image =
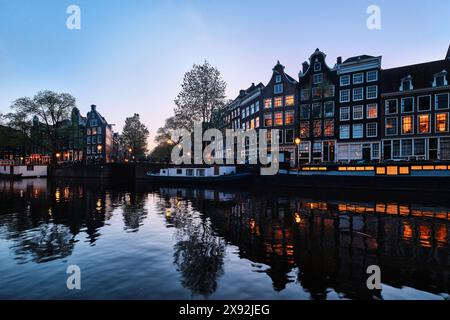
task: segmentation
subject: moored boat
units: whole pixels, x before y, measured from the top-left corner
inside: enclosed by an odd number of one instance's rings
[[[168,168],[160,169],[159,173],[154,173],[148,172],[146,177],[153,182],[164,183],[195,184],[235,184],[250,180],[252,176],[251,173],[243,172],[237,172],[237,168],[234,166],[228,166],[225,165],[221,166],[191,166]]]

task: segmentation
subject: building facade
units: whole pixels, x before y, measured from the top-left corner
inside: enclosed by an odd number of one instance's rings
[[[317,49],[303,65],[297,81],[284,72],[285,67],[278,62],[272,71],[272,77],[266,86],[260,84],[241,91],[239,96],[228,105],[227,123],[230,129],[280,129],[280,151],[285,153],[292,167],[307,163],[373,163],[382,161],[409,160],[423,161],[450,160],[450,89],[449,82],[450,62],[450,47],[444,59],[420,64],[382,70],[382,56],[361,55],[349,58],[344,61],[339,57],[333,67],[327,66],[325,53]],[[270,132],[267,140],[271,141]]]

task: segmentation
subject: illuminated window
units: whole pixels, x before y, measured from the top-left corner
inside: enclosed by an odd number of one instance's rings
[[[358,88],[354,88],[353,91],[353,101],[360,101],[364,99],[364,88],[362,87]]]
[[[431,118],[429,114],[425,114],[423,115],[419,115],[418,117],[418,121],[419,133],[430,133],[430,120]]]
[[[404,135],[413,134],[413,116],[406,116],[402,117],[402,134]]]
[[[251,119],[250,122],[250,129],[254,129],[255,127],[255,123],[254,119]]]
[[[406,98],[402,98],[401,101],[401,107],[402,113],[409,113],[414,112],[414,98],[412,97],[408,97]]]
[[[283,98],[281,97],[275,97],[274,102],[274,107],[282,107],[283,105]]]
[[[283,124],[283,113],[281,112],[275,112],[274,115],[274,120],[275,126],[282,126]]]
[[[363,108],[365,107],[361,106],[363,105],[353,106],[353,120],[359,120],[363,119],[364,115]]]
[[[271,108],[272,106],[272,98],[268,98],[264,100],[264,108]]]
[[[440,113],[436,114],[436,132],[448,132],[449,130],[448,113]]]
[[[324,103],[324,117],[326,118],[330,118],[334,117],[334,101],[329,101]]]
[[[387,176],[388,175],[398,175],[398,167],[396,166],[388,166],[386,169]]]
[[[385,175],[386,173],[386,168],[384,167],[377,167],[376,170],[376,174],[381,175]]]
[[[424,111],[429,111],[431,108],[431,96],[427,95],[429,96],[419,96],[417,99],[417,107],[419,112]]]
[[[264,126],[267,127],[271,127],[273,125],[272,114],[273,113],[268,113],[264,114]]]
[[[314,87],[316,88],[312,88],[312,96],[313,100],[318,100],[322,99],[322,88],[320,87]]]
[[[397,129],[398,127],[398,119],[395,117],[391,117],[393,118],[386,118],[385,123],[385,132],[386,136],[398,135]]]
[[[322,118],[322,104],[320,103],[314,103],[312,106],[312,115],[314,119],[317,119]]]
[[[378,117],[378,105],[376,104],[370,104],[368,105],[367,106],[367,119],[373,119]]]
[[[308,138],[310,135],[310,123],[308,122],[300,122],[300,138]]]
[[[322,121],[318,120],[315,120],[313,126],[313,133],[314,137],[320,137],[322,134]]]
[[[300,119],[302,120],[306,120],[310,118],[310,105],[301,105],[300,108]]]
[[[294,111],[286,111],[285,114],[285,125],[292,125],[294,122]]]
[[[334,120],[325,120],[324,123],[324,136],[333,136],[334,134]]]
[[[402,175],[409,175],[410,173],[410,168],[408,167],[400,167],[399,169],[399,173]]]
[[[260,117],[256,117],[255,120],[255,128],[259,128],[260,126]]]
[[[290,96],[286,96],[285,99],[285,106],[293,106],[295,103],[294,99],[294,95],[288,95]]]

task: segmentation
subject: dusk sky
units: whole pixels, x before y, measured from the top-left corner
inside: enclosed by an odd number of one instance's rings
[[[218,68],[227,84],[227,98],[234,98],[241,88],[247,87],[253,82],[267,83],[277,59],[286,66],[286,71],[296,79],[302,64],[317,47],[326,53],[328,65],[333,66],[338,56],[347,57],[362,54],[383,55],[383,68],[443,59],[450,43],[450,0],[427,1],[308,1],[216,0],[212,1],[76,0],[0,0],[0,113],[8,112],[12,101],[23,96],[31,96],[41,89],[72,93],[77,99],[77,105],[84,115],[92,104],[96,104],[109,123],[116,124],[115,131],[121,131],[125,118],[138,112],[150,130],[152,140],[156,131],[173,112],[173,101],[179,91],[183,75],[196,63],[202,63],[205,59]],[[67,8],[71,3],[81,7],[81,30],[70,30],[66,28]],[[366,27],[367,7],[373,4],[381,7],[381,30],[370,30]]]

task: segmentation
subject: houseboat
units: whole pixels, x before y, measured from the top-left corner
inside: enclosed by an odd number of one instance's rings
[[[300,167],[296,170],[282,170],[278,175],[271,177],[261,177],[267,184],[288,187],[355,189],[380,190],[387,191],[391,190],[400,191],[417,191],[444,192],[448,193],[450,190],[450,163],[416,162],[405,163],[387,162],[388,163],[370,164],[344,164],[322,165],[305,165]]]
[[[228,166],[224,165],[222,166],[190,166],[167,168],[160,169],[159,173],[154,173],[148,172],[147,177],[153,182],[175,183],[198,184],[215,184],[213,183],[229,184],[240,183],[247,180],[251,180],[252,174],[244,172],[238,173],[236,166]]]
[[[15,179],[32,178],[47,177],[47,165],[21,165],[1,163],[0,166],[0,179]]]

